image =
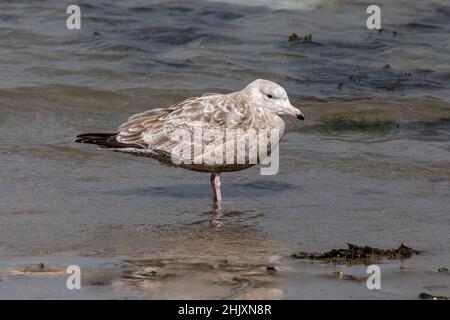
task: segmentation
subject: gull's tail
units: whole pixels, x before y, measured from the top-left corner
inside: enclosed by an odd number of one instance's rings
[[[98,145],[99,147],[108,148],[135,148],[139,149],[144,148],[140,145],[134,144],[127,144],[119,142],[116,139],[117,133],[87,133],[78,135],[73,142]]]

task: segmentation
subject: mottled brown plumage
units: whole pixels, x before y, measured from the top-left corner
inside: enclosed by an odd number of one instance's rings
[[[154,158],[166,164],[173,165],[192,170],[216,173],[243,170],[254,165],[247,157],[244,163],[239,164],[235,155],[233,163],[221,163],[215,164],[210,161],[211,155],[222,153],[225,160],[227,148],[234,148],[234,155],[239,146],[245,146],[246,156],[252,144],[258,143],[250,133],[257,133],[266,130],[278,130],[280,139],[284,131],[284,122],[279,115],[290,114],[303,120],[303,114],[291,105],[284,89],[275,83],[265,80],[256,80],[240,91],[227,94],[207,94],[200,97],[190,98],[168,108],[152,109],[133,116],[120,126],[116,134],[85,134],[77,136],[76,142],[95,144],[113,151],[124,152]],[[192,140],[186,149],[186,139],[181,144],[180,133],[186,136],[194,137],[200,123],[203,135],[199,145],[198,140]],[[266,147],[269,155],[274,146],[269,143]],[[239,134],[227,135],[231,131],[240,129]],[[209,137],[205,136],[210,133]]]

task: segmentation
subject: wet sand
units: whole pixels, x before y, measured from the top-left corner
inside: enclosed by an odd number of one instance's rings
[[[450,267],[449,215],[450,179],[450,114],[448,76],[448,9],[437,1],[424,11],[421,2],[389,8],[401,18],[386,23],[386,33],[371,33],[359,28],[359,6],[350,2],[337,6],[322,4],[314,9],[274,8],[215,2],[200,10],[196,1],[140,9],[133,1],[126,10],[121,6],[92,5],[87,8],[85,30],[77,34],[58,29],[57,6],[50,0],[35,5],[9,4],[3,8],[0,30],[6,44],[0,48],[0,173],[0,298],[95,298],[154,299],[161,298],[250,299],[416,299],[421,292],[450,297],[450,275],[437,269]],[[169,106],[185,98],[205,93],[234,91],[259,76],[271,79],[286,87],[293,105],[300,106],[308,119],[304,124],[287,119],[287,132],[281,144],[280,173],[274,176],[260,176],[258,168],[223,175],[224,212],[220,215],[213,211],[208,175],[165,167],[149,159],[102,151],[71,142],[78,133],[93,131],[111,131],[130,115],[154,107]],[[349,243],[390,249],[403,243],[423,253],[404,260],[386,260],[378,263],[382,272],[381,290],[366,289],[366,265],[346,265],[294,259],[290,256],[298,251],[317,252],[344,247]],[[74,263],[82,268],[82,290],[67,290],[65,269]],[[313,34],[313,42],[305,45],[287,41],[291,33]],[[258,59],[245,57],[253,52],[259,52]],[[278,22],[267,27],[268,18]],[[343,270],[343,277],[332,274]],[[382,69],[387,62],[392,68]]]
[[[7,299],[419,299],[420,293],[424,292],[433,296],[448,297],[450,274],[431,269],[424,270],[423,265],[429,265],[426,257],[417,258],[411,261],[378,263],[382,273],[382,284],[380,290],[369,290],[366,285],[368,274],[365,265],[336,265],[324,262],[314,262],[296,261],[275,255],[259,259],[253,257],[233,255],[232,259],[204,257],[191,253],[184,256],[156,258],[160,255],[151,255],[152,258],[145,258],[125,260],[93,256],[81,256],[73,252],[61,254],[53,254],[40,257],[16,258],[0,261],[0,299]],[[66,267],[71,264],[80,265],[82,272],[81,290],[68,290],[66,286]]]
[[[19,129],[29,133],[13,136],[14,130],[7,131],[7,144],[1,146],[2,185],[1,228],[0,297],[5,298],[230,298],[348,298],[415,299],[421,292],[449,296],[450,275],[437,272],[438,268],[450,266],[449,255],[447,201],[449,194],[448,140],[444,138],[448,131],[447,122],[417,121],[391,128],[377,127],[351,128],[329,125],[318,112],[311,112],[311,120],[304,127],[292,122],[281,148],[281,170],[277,176],[261,177],[257,168],[224,176],[224,214],[218,218],[213,210],[207,175],[166,167],[150,160],[102,151],[73,144],[69,139],[101,120],[105,130],[123,116],[123,110],[103,110],[67,106],[46,101],[44,106],[32,96],[16,100],[14,108],[7,102],[2,103],[4,123],[28,123]],[[344,266],[295,260],[289,256],[298,251],[322,251],[344,246],[348,242],[385,248],[396,247],[401,241],[425,253],[403,261],[386,261],[382,263],[382,291],[368,290],[364,281],[333,278],[332,273],[341,269],[348,275],[367,276],[364,266]],[[26,266],[39,264],[64,270],[70,263],[82,266],[82,290],[68,291],[65,287],[66,273],[16,273]],[[265,269],[272,266],[278,270],[273,274]],[[79,124],[79,119],[88,119],[87,123]]]

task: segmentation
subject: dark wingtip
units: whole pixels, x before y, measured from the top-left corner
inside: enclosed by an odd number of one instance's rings
[[[77,135],[73,141],[76,143],[98,144],[104,144],[107,140],[115,137],[116,133],[83,133],[85,134],[81,134]]]
[[[115,140],[117,133],[87,133],[85,134],[81,134],[75,137],[74,142],[77,143],[93,144],[97,145],[101,147],[112,148],[132,148],[141,149],[145,147],[137,144],[128,144],[119,142]]]
[[[303,114],[299,114],[297,117],[297,119],[304,121],[305,119],[304,115]]]

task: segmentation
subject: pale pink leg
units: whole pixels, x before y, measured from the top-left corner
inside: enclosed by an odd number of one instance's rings
[[[220,173],[213,172],[211,175],[210,180],[214,195],[214,201],[215,205],[219,208],[221,207],[222,200],[220,186],[221,188],[220,177]]]

